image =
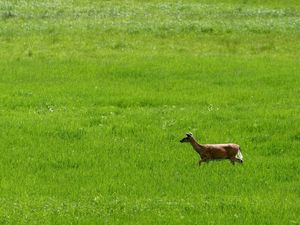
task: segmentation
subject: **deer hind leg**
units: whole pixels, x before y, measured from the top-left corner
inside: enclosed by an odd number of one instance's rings
[[[232,165],[235,165],[235,163],[238,159],[235,157],[231,157],[229,160],[231,161]]]
[[[235,162],[239,163],[243,163],[244,162],[240,159],[235,157],[233,157],[229,159],[234,166]]]

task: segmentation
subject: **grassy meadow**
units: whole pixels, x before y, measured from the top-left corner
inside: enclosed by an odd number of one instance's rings
[[[52,0],[0,0],[0,224],[22,225],[33,224],[194,224],[216,225],[223,224],[272,224],[276,225],[300,224],[300,60],[300,4],[298,0],[223,0],[140,1]],[[189,130],[200,143],[239,143],[245,159],[244,165],[232,166],[229,161],[213,162],[198,166],[199,157],[188,144],[178,143]]]

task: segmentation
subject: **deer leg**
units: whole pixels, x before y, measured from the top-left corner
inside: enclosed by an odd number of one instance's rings
[[[205,161],[202,159],[200,159],[199,162],[199,166],[201,166],[201,163]]]
[[[205,162],[209,162],[208,161],[207,159],[200,159],[199,164],[200,167],[201,163]]]
[[[235,161],[238,160],[234,157],[233,157],[231,158],[230,159],[230,160],[233,166],[234,164],[235,166]]]

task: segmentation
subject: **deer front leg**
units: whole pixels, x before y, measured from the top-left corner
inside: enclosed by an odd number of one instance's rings
[[[199,162],[199,166],[200,166],[202,162],[209,162],[205,159],[200,159]]]
[[[200,159],[198,164],[200,165],[198,166],[201,166],[202,160],[203,159]]]

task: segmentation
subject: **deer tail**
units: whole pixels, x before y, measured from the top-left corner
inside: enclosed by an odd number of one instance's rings
[[[243,163],[243,156],[241,152],[241,148],[239,148],[238,153],[237,151],[236,158],[241,162],[239,163]]]

